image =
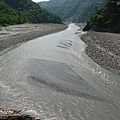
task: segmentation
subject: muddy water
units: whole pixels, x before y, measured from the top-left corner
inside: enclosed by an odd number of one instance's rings
[[[39,118],[42,120],[120,120],[120,76],[109,71],[101,67],[91,60],[85,53],[85,49],[86,45],[80,40],[80,36],[84,33],[74,24],[70,24],[68,28],[61,32],[50,35],[44,36],[28,42],[13,50],[1,56],[0,57],[0,107],[20,110],[24,113],[26,113]]]

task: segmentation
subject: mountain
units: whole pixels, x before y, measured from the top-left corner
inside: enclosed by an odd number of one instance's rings
[[[0,0],[0,25],[5,26],[5,25],[16,24],[27,23],[25,22],[32,23],[61,23],[61,20],[59,16],[55,15],[54,14],[49,12],[46,10],[41,8],[38,4],[33,2],[30,0]]]
[[[92,29],[93,30],[97,31],[110,32],[115,32],[120,33],[120,1],[114,0],[108,0],[105,6],[99,10],[94,14],[93,15],[87,23],[87,24],[84,29],[84,31]]]
[[[67,21],[80,22],[86,22],[94,12],[98,9],[99,9],[104,6],[104,0],[51,0],[49,1],[41,2],[37,3],[43,8],[47,9],[48,11],[58,15],[62,18],[63,21]]]

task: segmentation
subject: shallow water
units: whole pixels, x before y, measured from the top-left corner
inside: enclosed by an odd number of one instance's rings
[[[26,113],[39,118],[42,120],[120,120],[120,76],[109,71],[101,67],[91,60],[85,53],[85,49],[86,45],[80,40],[80,36],[84,33],[74,24],[70,24],[69,28],[61,32],[41,37],[34,40],[30,41],[11,51],[1,56],[0,57],[0,107],[20,110],[24,113]]]

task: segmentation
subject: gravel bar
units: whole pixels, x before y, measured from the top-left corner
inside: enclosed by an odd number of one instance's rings
[[[120,74],[120,34],[110,33],[98,32],[91,31],[87,32],[88,33],[82,35],[81,39],[88,45],[86,49],[86,54],[97,63],[101,66],[114,72]]]
[[[6,52],[12,49],[16,46],[22,44],[20,43],[26,42],[33,39],[49,34],[55,33],[56,32],[61,31],[67,28],[67,25],[61,24],[22,24],[20,25],[13,25],[6,27],[4,27],[0,28],[0,55],[4,54]]]

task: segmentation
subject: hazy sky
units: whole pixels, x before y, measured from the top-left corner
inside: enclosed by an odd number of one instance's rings
[[[48,0],[33,0],[32,1],[37,2],[46,1],[50,1]]]

